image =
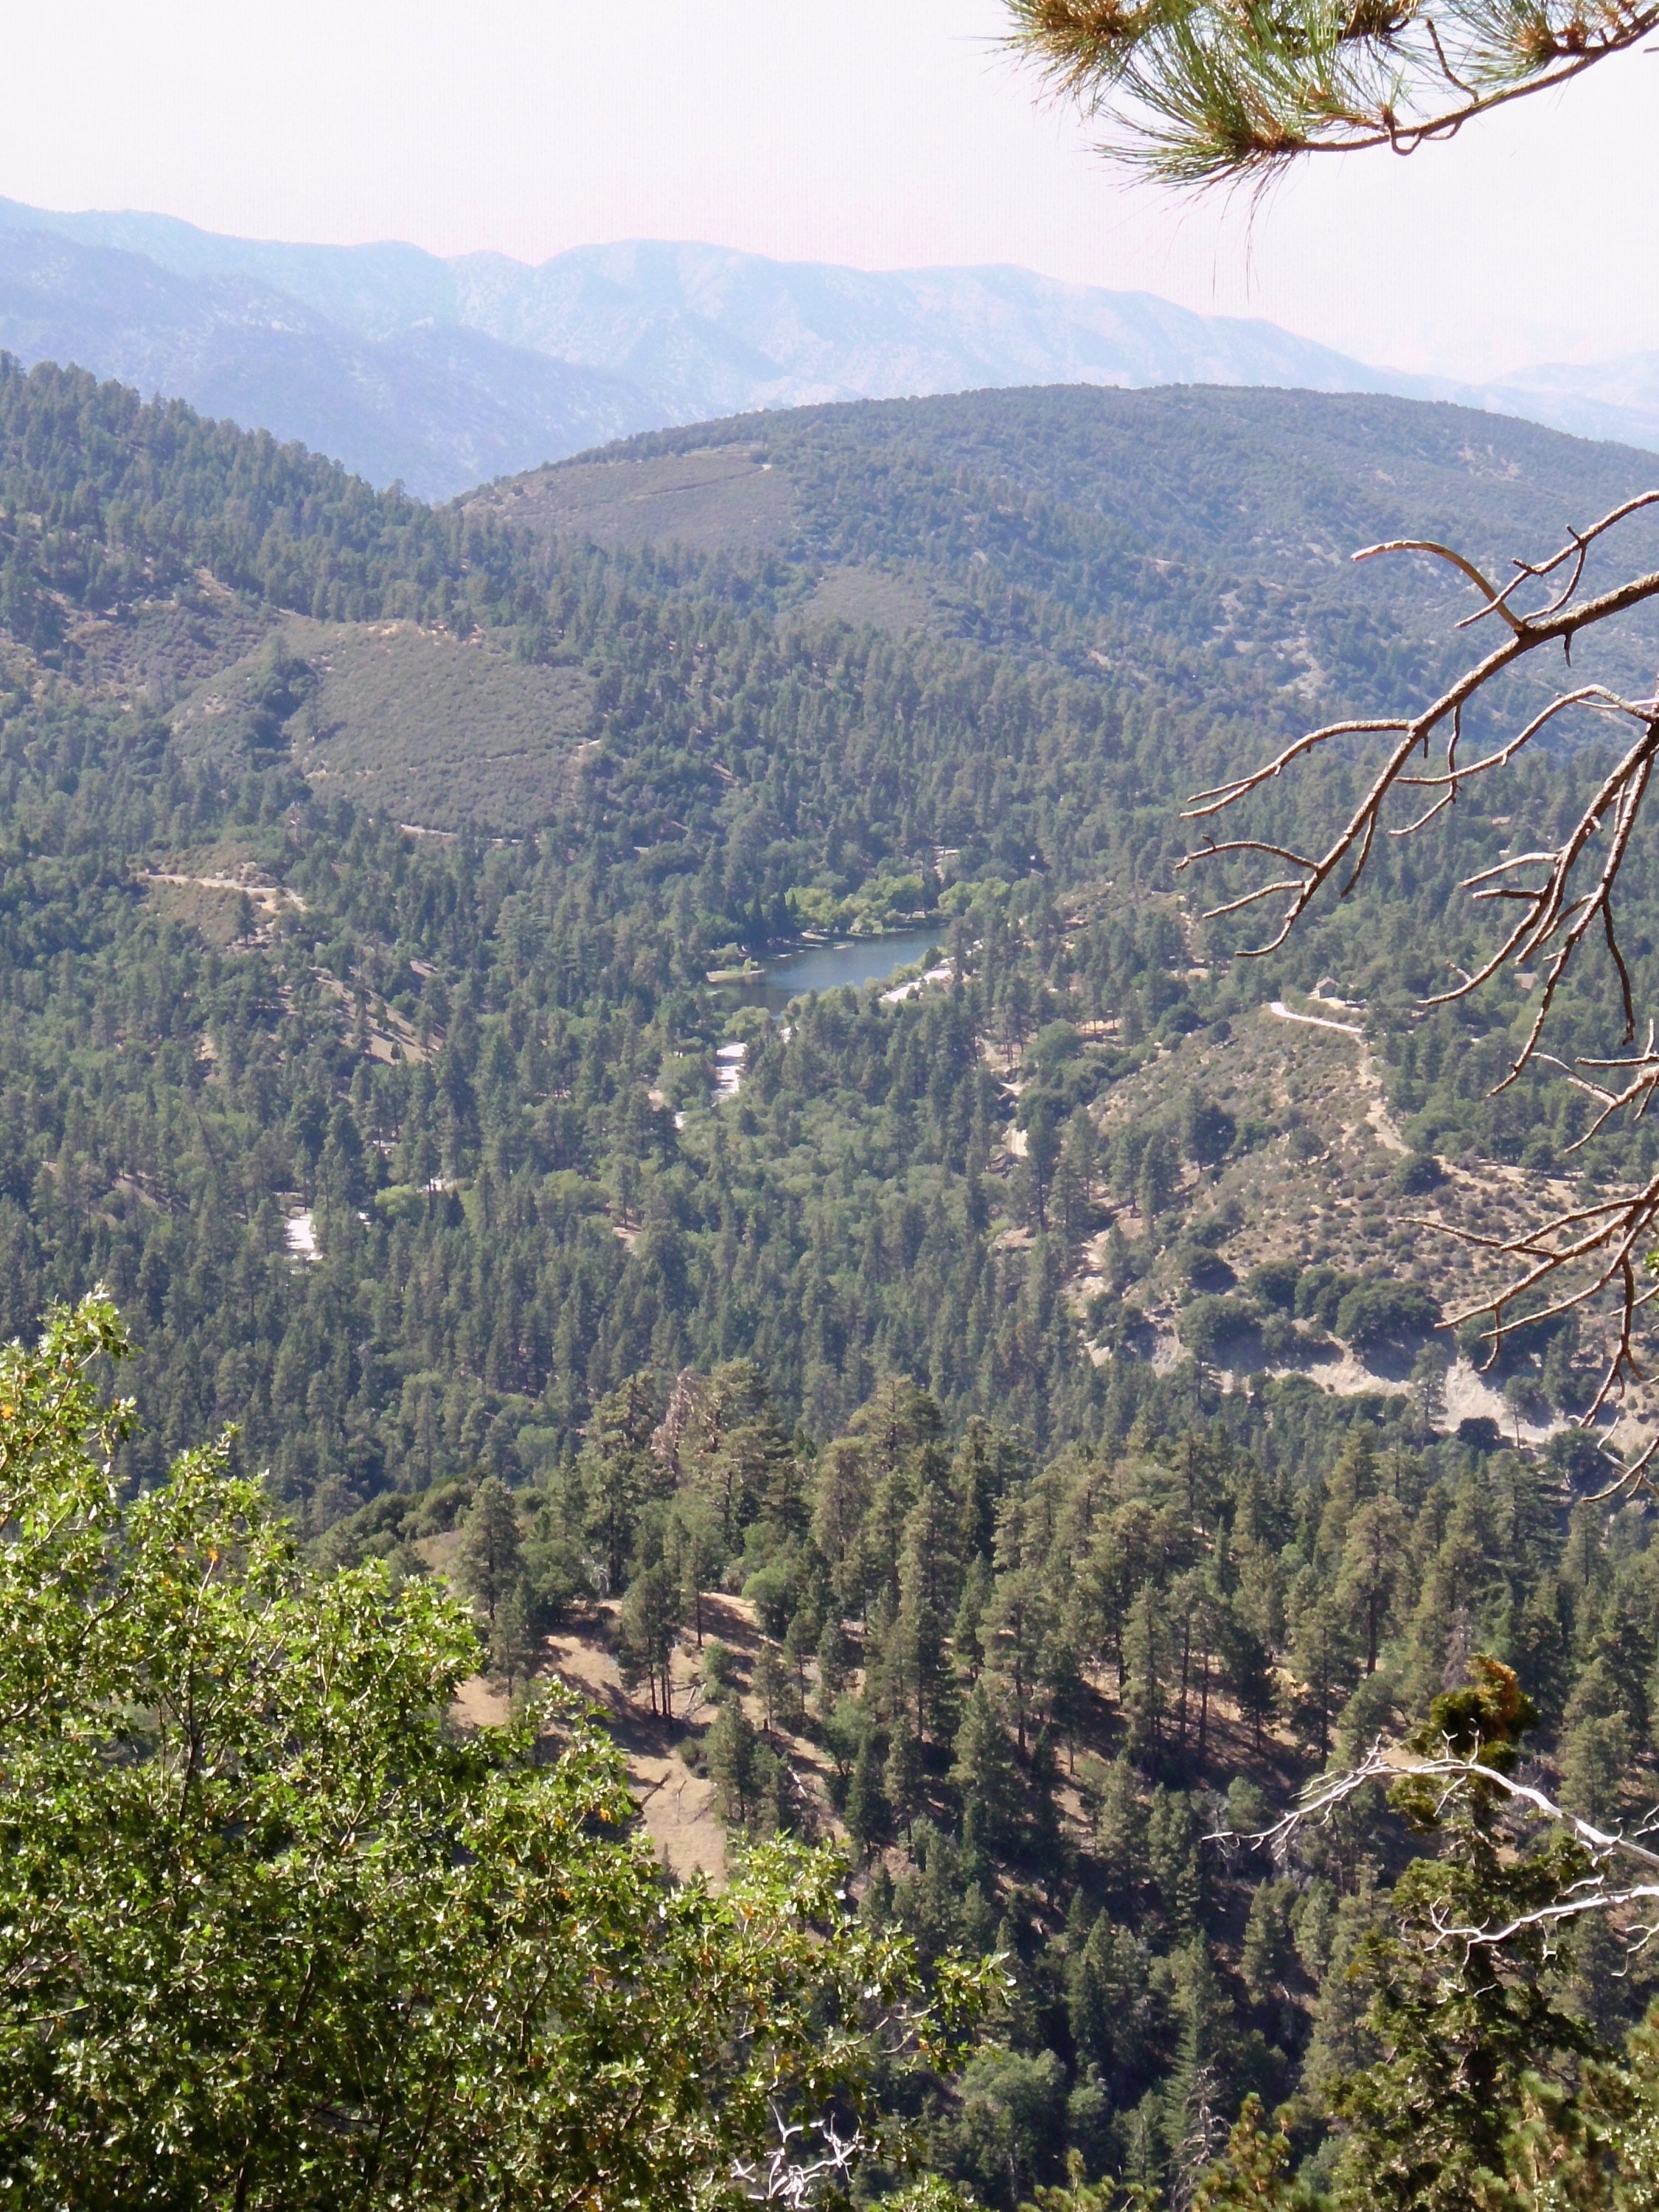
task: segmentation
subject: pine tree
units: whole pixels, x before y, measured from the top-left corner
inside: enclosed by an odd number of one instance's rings
[[[603,1587],[613,1595],[624,1588],[641,1510],[648,1502],[665,1494],[668,1483],[665,1469],[649,1449],[657,1401],[648,1377],[636,1376],[606,1395],[594,1409],[576,1469],[575,1486],[583,1503],[583,1534],[594,1555]]]
[[[1077,1740],[1090,1711],[1090,1695],[1079,1655],[1079,1636],[1073,1608],[1048,1638],[1041,1656],[1041,1679],[1047,1702],[1048,1729],[1054,1739],[1066,1744],[1068,1773],[1074,1774]]]
[[[1240,1972],[1252,2002],[1261,2007],[1272,2002],[1294,1957],[1289,1911],[1296,1895],[1292,1886],[1286,1881],[1270,1881],[1259,1883],[1253,1893],[1240,1955]]]
[[[1096,1811],[1094,1843],[1096,1857],[1113,1901],[1125,1914],[1135,1910],[1150,1875],[1146,1845],[1146,1812],[1140,1796],[1135,1772],[1127,1756],[1121,1756],[1108,1767]]]
[[[1261,2098],[1251,2091],[1231,2128],[1223,2156],[1198,2179],[1191,2200],[1194,2212],[1291,2212],[1297,2199],[1287,2176],[1293,2151],[1288,2131],[1293,2118],[1288,2106],[1274,2114],[1272,2134],[1267,2131]]]
[[[1221,2110],[1228,2103],[1236,2039],[1230,2008],[1205,1943],[1196,1938],[1184,1944],[1173,1958],[1177,2036],[1173,2064],[1164,2095],[1166,2137],[1177,2203],[1190,2203],[1200,2177],[1212,2161],[1226,2135]]]
[[[1395,1785],[1391,1801],[1421,1830],[1442,1839],[1447,1856],[1413,1858],[1393,1890],[1390,1932],[1372,1934],[1360,1948],[1374,1989],[1367,2023],[1382,2053],[1376,2063],[1334,2087],[1330,2099],[1348,2134],[1338,2184],[1358,2211],[1450,2212],[1475,2200],[1480,2175],[1502,2172],[1505,2138],[1519,2113],[1526,2075],[1587,2048],[1587,2030],[1555,2002],[1543,1974],[1546,1936],[1540,1926],[1522,1927],[1504,1945],[1443,1942],[1441,1929],[1504,1926],[1559,1896],[1587,1863],[1575,1846],[1516,1857],[1506,1850],[1496,1785],[1474,1781],[1449,1802],[1433,1782],[1412,1780]],[[1520,1738],[1534,1717],[1510,1670],[1487,1657],[1475,1658],[1468,1686],[1437,1697],[1413,1744],[1425,1750],[1446,1744],[1503,1771],[1518,1760]]]
[[[905,1522],[899,1565],[899,1605],[895,1624],[895,1662],[902,1672],[912,1702],[911,1722],[916,1736],[923,1741],[949,1732],[951,1726],[953,1680],[946,1644],[946,1629],[957,1606],[961,1571],[955,1555],[956,1516],[941,1481],[926,1481]]]
[[[1250,1723],[1254,1748],[1261,1753],[1265,1723],[1272,1717],[1276,1701],[1271,1650],[1256,1624],[1255,1612],[1243,1590],[1234,1592],[1224,1603],[1218,1626],[1223,1675],[1243,1717]]]
[[[1131,1757],[1145,1769],[1156,1769],[1164,1747],[1166,1709],[1165,1687],[1168,1657],[1165,1626],[1157,1592],[1150,1582],[1143,1584],[1132,1604],[1124,1632],[1123,1655],[1126,1678],[1122,1700],[1128,1727],[1128,1746]]]
[[[521,1571],[521,1547],[515,1506],[511,1494],[497,1478],[490,1474],[481,1482],[460,1528],[460,1538],[455,1558],[455,1572],[464,1591],[483,1612],[486,1623],[493,1626],[497,1607],[519,1580]]]
[[[1066,1979],[1067,2016],[1076,2049],[1109,2083],[1115,2102],[1121,2104],[1140,2082],[1152,2057],[1152,2005],[1147,1962],[1131,1930],[1102,1916],[1095,1923],[1079,1956],[1069,1964]]]
[[[820,1635],[820,1623],[817,1613],[804,1604],[791,1615],[784,1640],[784,1650],[793,1672],[794,1711],[799,1713],[804,1710],[807,1684],[807,1668],[817,1650]]]
[[[719,1525],[704,1499],[693,1491],[677,1493],[665,1540],[665,1553],[675,1566],[681,1589],[681,1613],[691,1621],[699,1650],[702,1648],[704,1628],[704,1595],[716,1586],[725,1559],[725,1547]]]
[[[992,1571],[987,1558],[977,1553],[970,1559],[964,1578],[952,1632],[952,1655],[959,1674],[969,1686],[977,1681],[984,1660],[983,1626],[992,1600]]]
[[[672,1657],[682,1615],[683,1584],[665,1558],[641,1571],[629,1583],[622,1608],[620,1655],[625,1684],[647,1681],[653,1712],[672,1717]]]
[[[1323,1579],[1331,1579],[1341,1558],[1352,1523],[1359,1510],[1376,1497],[1378,1486],[1377,1455],[1374,1434],[1369,1424],[1359,1421],[1352,1426],[1325,1483],[1322,1508],[1314,1548],[1314,1562]]]
[[[1010,2044],[1018,2050],[1030,2050],[1036,2041],[1035,1991],[1030,1971],[1020,1939],[1020,1932],[1012,1915],[1005,1913],[998,1923],[994,1951],[1000,1959],[1008,1984],[1006,1995],[1006,2033]],[[1044,2054],[1052,2063],[1054,2053]]]
[[[1358,1505],[1346,1526],[1336,1589],[1337,1604],[1350,1607],[1358,1621],[1365,1675],[1376,1672],[1381,1643],[1388,1630],[1392,1606],[1407,1554],[1407,1528],[1404,1516],[1394,1498],[1376,1496]]]
[[[791,1446],[769,1405],[757,1417],[728,1427],[698,1468],[694,1480],[716,1515],[727,1552],[741,1547],[742,1533],[750,1522],[767,1512],[786,1534],[797,1528],[804,1516],[799,1471]]]
[[[1380,2050],[1366,2023],[1371,1992],[1364,1976],[1364,1949],[1386,1911],[1367,1878],[1355,1893],[1338,1899],[1328,1882],[1316,1878],[1303,1893],[1291,1916],[1297,1954],[1308,1978],[1318,1986],[1313,2028],[1303,2068],[1303,2081],[1309,2094],[1326,2100],[1334,2086],[1376,2063]]]
[[[781,1835],[796,1832],[801,1826],[800,1802],[789,1762],[782,1754],[763,1745],[760,1754],[762,1771],[762,1825],[765,1832]]]
[[[957,1553],[970,1564],[989,1556],[994,1547],[997,1513],[1003,1498],[1020,1483],[1029,1470],[1028,1455],[1017,1437],[975,1414],[968,1420],[951,1466],[950,1479],[958,1516]]]
[[[1603,2048],[1616,2048],[1639,2008],[1639,1994],[1634,1987],[1633,1962],[1626,1937],[1601,1912],[1592,1912],[1579,1918],[1563,1947],[1569,1972],[1565,1993],[1566,2008],[1588,2023]]]
[[[921,1744],[906,1718],[901,1716],[893,1723],[883,1778],[884,1796],[896,1824],[907,1829],[923,1801],[923,1772]]]
[[[1567,1809],[1604,1828],[1619,1825],[1619,1808],[1632,1761],[1631,1733],[1621,1713],[1588,1712],[1575,1717],[1571,1707],[1560,1743],[1561,1802]]]
[[[1321,1759],[1329,1753],[1332,1722],[1352,1689],[1358,1674],[1358,1656],[1352,1611],[1333,1593],[1304,1605],[1297,1620],[1291,1657],[1302,1684],[1301,1706]]]
[[[764,1802],[767,1772],[762,1763],[762,1747],[757,1732],[743,1711],[740,1700],[733,1697],[723,1703],[705,1741],[708,1774],[715,1784],[720,1815],[732,1827],[748,1827],[754,1824]]]
[[[510,1701],[529,1680],[533,1671],[538,1650],[537,1640],[532,1632],[523,1580],[514,1583],[498,1603],[489,1637],[489,1662],[491,1674],[504,1684]]]
[[[1042,1654],[1054,1626],[1052,1591],[1044,1559],[1043,1530],[1037,1503],[1026,1492],[1007,1498],[998,1516],[995,1559],[996,1575],[989,1620],[990,1656],[1012,1698],[1018,1750],[1025,1753],[1033,1696],[1040,1677]]]
[[[875,1728],[866,1725],[860,1743],[843,1814],[848,1831],[865,1856],[885,1839],[890,1830],[890,1818],[883,1785],[881,1753]]]
[[[817,1703],[820,1714],[825,1717],[831,1712],[854,1670],[854,1653],[838,1613],[832,1607],[818,1640],[817,1656],[818,1674]]]
[[[753,1690],[761,1705],[769,1732],[779,1725],[792,1726],[796,1716],[795,1676],[778,1647],[769,1640],[763,1641],[754,1668]]]
[[[1060,1776],[1051,1735],[1045,1727],[1033,1743],[1027,1774],[1028,1820],[1024,1844],[1032,1863],[1050,1883],[1060,1874],[1063,1860],[1062,1833],[1058,1798]]]
[[[1143,1220],[1150,1224],[1162,1216],[1169,1206],[1179,1185],[1180,1165],[1174,1143],[1166,1133],[1155,1133],[1146,1146],[1136,1181],[1134,1196],[1136,1207]]]
[[[1201,1920],[1208,1902],[1206,1872],[1200,1853],[1201,1827],[1189,1795],[1160,1786],[1153,1793],[1146,1828],[1149,1872],[1159,1897],[1165,1920],[1178,1937],[1191,1935]]]
[[[895,1885],[885,1861],[878,1859],[872,1872],[863,1896],[860,1901],[860,1917],[871,1925],[884,1929],[892,1927],[895,1920]]]
[[[977,1685],[967,1702],[955,1741],[955,1759],[950,1777],[962,1796],[963,1849],[987,1851],[998,1859],[1007,1856],[1018,1844],[1024,1795],[1010,1740],[984,1684]]]

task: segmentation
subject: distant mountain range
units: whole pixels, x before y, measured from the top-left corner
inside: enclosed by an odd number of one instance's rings
[[[1579,434],[1659,449],[1659,353],[1589,368],[1549,366],[1480,388],[1376,368],[1257,320],[1200,316],[1146,294],[1091,290],[1007,267],[883,272],[775,261],[704,245],[647,242],[578,248],[535,268],[491,252],[443,259],[404,243],[347,247],[235,240],[153,213],[59,214],[0,199],[0,345],[27,361],[58,359],[309,445],[371,478],[437,499],[633,432],[807,403],[1044,384],[1265,386],[1455,399]]]

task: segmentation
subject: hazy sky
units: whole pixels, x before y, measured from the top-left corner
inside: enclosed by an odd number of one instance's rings
[[[1659,55],[1617,59],[1554,101],[1524,101],[1448,148],[1313,162],[1250,221],[1241,208],[1132,191],[1096,156],[1074,115],[1036,101],[1034,85],[996,47],[1003,18],[995,0],[285,0],[283,7],[210,0],[97,0],[26,9],[12,0],[0,193],[46,206],[155,209],[238,234],[343,242],[403,237],[446,254],[489,247],[537,261],[578,243],[632,237],[700,239],[775,256],[878,267],[1004,261],[1092,285],[1152,290],[1202,312],[1258,314],[1373,361],[1476,376],[1528,361],[1659,348],[1653,148]]]

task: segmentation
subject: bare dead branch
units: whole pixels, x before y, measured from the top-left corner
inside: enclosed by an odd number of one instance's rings
[[[1456,1752],[1448,1743],[1438,1755],[1425,1756],[1389,1747],[1379,1737],[1358,1766],[1311,1784],[1287,1812],[1267,1829],[1246,1836],[1219,1830],[1206,1840],[1266,1850],[1281,1864],[1296,1837],[1309,1826],[1326,1826],[1338,1811],[1368,1786],[1392,1786],[1409,1778],[1435,1784],[1437,1813],[1443,1817],[1461,1793],[1481,1784],[1502,1795],[1520,1819],[1570,1837],[1585,1854],[1591,1869],[1555,1899],[1503,1923],[1474,1926],[1431,1916],[1432,1944],[1455,1941],[1467,1948],[1499,1946],[1528,1928],[1547,1930],[1594,1912],[1620,1915],[1633,1905],[1652,1906],[1659,1917],[1659,1854],[1644,1841],[1659,1823],[1658,1807],[1633,1831],[1606,1830],[1570,1812],[1536,1784]],[[1624,1929],[1628,1947],[1639,1949],[1656,1933],[1656,1924],[1644,1923]]]
[[[1350,557],[1357,563],[1386,553],[1400,551],[1416,552],[1437,556],[1456,568],[1486,595],[1486,605],[1467,621],[1477,621],[1489,612],[1497,611],[1513,630],[1520,631],[1522,622],[1504,604],[1506,593],[1496,591],[1481,572],[1462,554],[1436,541],[1397,538],[1359,550]]]
[[[1362,549],[1356,561],[1404,550],[1449,563],[1482,594],[1482,605],[1458,627],[1496,615],[1508,635],[1416,716],[1343,719],[1303,734],[1259,769],[1192,797],[1183,818],[1203,821],[1239,803],[1310,755],[1340,740],[1379,737],[1392,740],[1368,787],[1322,853],[1303,855],[1263,838],[1206,839],[1178,865],[1256,854],[1285,871],[1206,910],[1206,921],[1237,915],[1265,900],[1285,899],[1276,928],[1239,956],[1258,958],[1279,948],[1328,884],[1346,899],[1363,878],[1380,825],[1394,839],[1416,836],[1473,784],[1504,769],[1570,708],[1633,723],[1635,732],[1557,845],[1505,856],[1462,885],[1476,906],[1504,902],[1514,914],[1492,952],[1425,1002],[1428,1006],[1462,1001],[1507,969],[1541,968],[1528,1033],[1495,1091],[1511,1085],[1543,1054],[1542,1039],[1562,987],[1591,934],[1599,934],[1617,978],[1625,1044],[1635,1039],[1635,990],[1616,924],[1613,898],[1659,760],[1659,698],[1630,700],[1597,683],[1559,693],[1510,736],[1471,763],[1459,759],[1464,709],[1507,672],[1549,645],[1570,650],[1577,636],[1659,596],[1659,571],[1585,599],[1578,597],[1590,548],[1623,520],[1659,503],[1658,489],[1624,501],[1539,562],[1513,561],[1514,576],[1499,588],[1457,549],[1428,539],[1399,539]],[[1514,1264],[1499,1287],[1448,1324],[1490,1314],[1492,1357],[1520,1326],[1612,1300],[1618,1319],[1617,1341],[1584,1422],[1597,1419],[1613,1393],[1639,1376],[1632,1326],[1646,1298],[1636,1279],[1659,1231],[1659,1176],[1594,1206],[1558,1212],[1514,1239],[1486,1238],[1444,1220],[1425,1223]],[[1583,1065],[1626,1074],[1621,1088],[1569,1072],[1569,1080],[1595,1100],[1596,1112],[1577,1149],[1623,1111],[1639,1117],[1659,1092],[1659,1056],[1651,1030],[1644,1053]],[[1398,793],[1431,793],[1431,803],[1401,824],[1384,822]],[[1516,609],[1514,598],[1530,581],[1553,593],[1530,611]],[[1430,765],[1431,746],[1443,740],[1443,764]]]
[[[773,2118],[780,2138],[763,2162],[737,2162],[731,2172],[744,2198],[752,2203],[785,2206],[788,2212],[804,2212],[825,2184],[844,2183],[867,2146],[861,2130],[856,2128],[847,2136],[839,2133],[832,2118],[811,2130],[803,2124],[787,2123],[775,2106]],[[805,2155],[808,2134],[820,2137],[822,2148],[817,2156]]]

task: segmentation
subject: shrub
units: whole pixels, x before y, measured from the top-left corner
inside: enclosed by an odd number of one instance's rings
[[[1256,1323],[1256,1310],[1245,1301],[1224,1296],[1201,1296],[1192,1302],[1182,1314],[1177,1328],[1182,1341],[1197,1359],[1214,1363],[1224,1347],[1245,1337]]]
[[[706,1646],[702,1656],[702,1676],[705,1692],[713,1700],[719,1701],[730,1696],[737,1688],[739,1678],[737,1657],[730,1647],[716,1638]]]
[[[1290,1316],[1280,1310],[1267,1312],[1261,1325],[1261,1340],[1263,1354],[1269,1361],[1282,1362],[1291,1358],[1304,1346],[1304,1341]]]
[[[1392,1178],[1392,1187],[1397,1194],[1407,1196],[1422,1195],[1432,1190],[1445,1181],[1445,1172],[1437,1158],[1427,1152],[1417,1152],[1401,1162]]]
[[[1292,1307],[1297,1319],[1316,1321],[1324,1329],[1333,1328],[1340,1303],[1350,1291],[1359,1286],[1360,1279],[1322,1263],[1304,1270],[1297,1279]]]
[[[1358,1286],[1344,1294],[1334,1316],[1335,1334],[1357,1348],[1367,1348],[1422,1335],[1437,1324],[1441,1314],[1437,1301],[1416,1284],[1382,1281]]]
[[[1213,1249],[1189,1237],[1182,1239],[1170,1255],[1178,1277],[1195,1291],[1210,1293],[1221,1293],[1233,1289],[1237,1280],[1233,1269]]]
[[[1028,1066],[1042,1075],[1052,1074],[1066,1061],[1075,1057],[1081,1050],[1081,1042],[1074,1025],[1063,1020],[1055,1020],[1041,1029],[1027,1048],[1025,1057]]]
[[[1215,1165],[1224,1158],[1233,1143],[1237,1128],[1233,1116],[1223,1108],[1194,1092],[1184,1102],[1180,1125],[1180,1139],[1182,1153],[1199,1165]]]
[[[1489,1416],[1474,1416],[1460,1420],[1456,1432],[1457,1441],[1468,1449],[1484,1455],[1498,1451],[1503,1448],[1504,1440],[1496,1422]]]
[[[1246,1291],[1260,1304],[1288,1314],[1295,1308],[1297,1286],[1302,1270],[1296,1261],[1280,1259],[1265,1261],[1252,1269],[1245,1279]]]

